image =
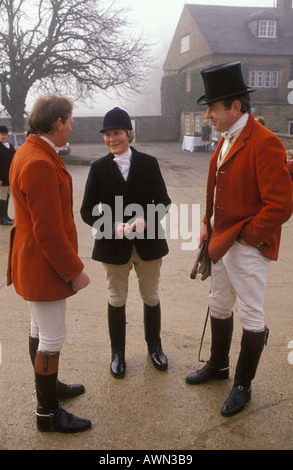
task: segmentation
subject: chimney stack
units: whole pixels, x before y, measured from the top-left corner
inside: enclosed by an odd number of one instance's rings
[[[293,25],[292,4],[292,0],[277,0],[277,13],[279,17],[280,15],[280,33],[286,36],[292,36],[293,34]]]

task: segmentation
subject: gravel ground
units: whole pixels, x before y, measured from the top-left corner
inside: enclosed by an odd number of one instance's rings
[[[34,393],[33,372],[28,353],[29,314],[26,303],[16,295],[12,286],[6,287],[6,271],[9,228],[0,225],[0,293],[1,297],[0,336],[2,356],[0,367],[0,413],[1,417],[0,450],[80,450],[119,451],[155,451],[175,451],[185,453],[201,450],[291,450],[293,446],[292,420],[293,412],[293,361],[288,360],[289,342],[293,340],[292,299],[292,243],[293,227],[292,218],[284,226],[279,261],[270,265],[265,307],[267,324],[270,329],[269,342],[263,353],[253,386],[252,399],[243,412],[229,419],[221,417],[220,410],[231,389],[241,336],[241,329],[235,308],[235,327],[231,352],[231,378],[227,381],[213,382],[197,387],[187,386],[184,378],[198,366],[198,351],[206,313],[210,281],[191,280],[189,276],[195,257],[195,250],[182,250],[183,238],[169,240],[170,253],[164,258],[161,278],[162,338],[164,350],[169,360],[169,370],[161,373],[153,368],[148,357],[143,331],[143,313],[135,276],[131,273],[127,312],[126,377],[118,381],[109,374],[110,352],[106,313],[107,301],[104,277],[101,265],[91,259],[93,240],[90,229],[81,220],[79,210],[90,162],[106,153],[105,145],[74,145],[70,156],[64,159],[73,178],[74,190],[74,213],[79,236],[80,254],[92,284],[67,301],[67,338],[60,358],[60,380],[70,383],[82,382],[86,388],[86,394],[62,404],[65,409],[75,414],[92,420],[92,429],[81,434],[69,435],[37,432],[34,414],[36,399]],[[182,151],[180,143],[164,144],[138,144],[137,148],[158,157],[173,204],[200,204],[202,214],[204,209],[206,177],[211,154]],[[209,357],[210,334],[208,326],[201,355],[205,360]],[[13,204],[8,208],[13,216]]]

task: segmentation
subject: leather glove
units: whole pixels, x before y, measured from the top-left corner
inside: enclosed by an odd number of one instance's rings
[[[201,259],[201,261],[198,269],[198,273],[202,275],[201,278],[202,281],[206,280],[211,274],[211,262],[209,258],[208,260],[204,254],[202,261]]]

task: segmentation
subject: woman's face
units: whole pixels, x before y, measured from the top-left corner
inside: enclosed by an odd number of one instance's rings
[[[114,129],[112,130],[108,130],[104,132],[104,140],[110,152],[114,154],[119,155],[123,154],[128,150],[129,144],[129,138],[125,130],[121,129]]]

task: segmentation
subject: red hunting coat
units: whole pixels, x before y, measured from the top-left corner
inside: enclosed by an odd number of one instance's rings
[[[206,214],[204,220],[208,225],[208,255],[214,263],[220,260],[234,243],[239,235],[249,245],[256,247],[269,259],[277,260],[281,233],[281,225],[289,219],[292,213],[292,184],[286,165],[286,152],[280,141],[274,134],[259,123],[250,115],[248,122],[221,165],[217,174],[217,159],[223,143],[223,137],[211,159],[207,185]],[[214,226],[212,230],[209,222],[214,210]]]
[[[77,254],[78,245],[76,228],[73,217],[72,202],[72,179],[60,157],[48,143],[36,136],[30,135],[27,140],[17,151],[13,158],[10,170],[10,182],[15,210],[14,225],[11,232],[8,268],[8,285],[13,282],[16,292],[26,300],[37,301],[47,301],[58,300],[74,295],[70,280],[82,271],[84,266]]]

